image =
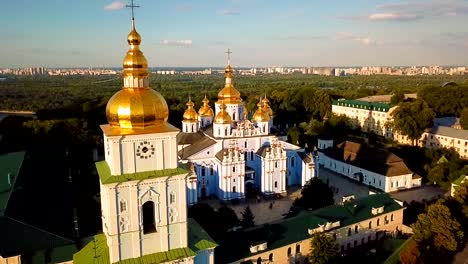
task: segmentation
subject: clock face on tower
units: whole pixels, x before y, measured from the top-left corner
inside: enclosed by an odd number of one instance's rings
[[[149,142],[145,141],[144,142],[140,142],[140,143],[137,148],[136,152],[136,156],[137,156],[141,159],[147,159],[153,156],[155,152],[155,150],[154,145]]]

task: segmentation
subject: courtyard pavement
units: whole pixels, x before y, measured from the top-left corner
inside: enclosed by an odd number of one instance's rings
[[[449,195],[448,191],[442,188],[435,186],[426,185],[424,186],[408,190],[400,191],[392,193],[391,194],[393,198],[402,201],[409,203],[412,201],[422,202],[424,201],[429,201],[440,198],[444,196]]]
[[[354,195],[356,199],[359,198],[364,197],[369,195],[369,187],[362,185],[355,181],[347,178],[339,174],[324,168],[320,168],[318,178],[329,185],[334,193],[335,204],[341,203],[344,196]]]
[[[221,201],[214,199],[202,200],[203,203],[207,203],[215,209],[217,209],[224,205],[226,205],[231,208],[235,211],[239,219],[242,219],[242,214],[247,206],[249,206],[255,218],[254,219],[255,225],[259,225],[263,224],[277,221],[282,219],[284,214],[288,213],[294,199],[289,196],[278,199],[274,199],[266,200],[262,197],[258,203],[256,199],[248,199],[244,201],[240,201],[239,204],[234,205],[228,201]],[[298,187],[288,190],[292,194],[298,191]],[[300,195],[300,188],[299,193]]]
[[[301,188],[298,186],[288,187],[288,196],[278,199],[266,199],[262,198],[258,201],[255,199],[249,199],[241,201],[237,204],[233,204],[229,201],[220,201],[216,199],[209,199],[201,200],[200,202],[206,203],[213,207],[216,210],[222,206],[226,205],[233,209],[241,220],[242,218],[242,213],[248,205],[256,218],[254,220],[256,225],[274,222],[282,219],[284,215],[288,213],[295,199],[300,197]],[[355,195],[355,198],[366,197],[369,193],[369,188],[338,174],[328,170],[321,168],[319,178],[330,186],[334,193],[335,204],[342,202],[342,196]]]

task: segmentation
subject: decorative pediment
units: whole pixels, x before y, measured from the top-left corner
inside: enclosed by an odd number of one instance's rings
[[[161,195],[152,188],[148,187],[146,191],[141,194],[139,198],[140,202],[140,204],[142,204],[148,201],[152,201],[156,203],[159,203],[159,196]]]

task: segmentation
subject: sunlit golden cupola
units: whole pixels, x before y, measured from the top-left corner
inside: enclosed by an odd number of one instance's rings
[[[268,113],[264,111],[264,106],[262,98],[257,105],[258,107],[252,118],[252,121],[255,122],[266,122],[270,121],[270,117]]]
[[[186,105],[187,107],[187,108],[183,115],[183,120],[186,122],[198,122],[198,115],[194,108],[194,104],[191,99],[190,97],[189,100]]]
[[[213,117],[214,115],[214,113],[212,109],[209,105],[209,101],[205,93],[205,96],[203,100],[202,99],[203,104],[200,108],[198,112],[199,116],[202,117]]]
[[[265,96],[262,100],[263,108],[264,112],[269,113],[267,114],[271,117],[270,118],[273,116],[273,112],[269,104],[270,101],[269,100],[266,96],[265,94]]]
[[[222,101],[226,104],[238,104],[243,101],[242,100],[240,94],[240,92],[235,89],[233,82],[233,73],[234,73],[233,69],[230,64],[230,54],[232,53],[230,49],[229,48],[227,52],[228,56],[228,64],[225,70],[225,85],[223,89],[218,93],[218,102]]]
[[[149,87],[149,77],[148,64],[146,59],[139,47],[142,39],[135,27],[135,21],[132,17],[132,29],[128,36],[127,40],[130,47],[124,59],[123,66],[123,73],[124,87],[113,96],[108,102],[106,109],[106,113],[107,119],[111,127],[125,129],[141,129],[152,128],[156,129],[166,127],[169,113],[169,110],[166,102],[162,95]]]
[[[220,111],[216,116],[214,122],[216,124],[230,124],[232,121],[232,119],[228,112],[226,111],[227,107],[224,103],[225,102],[222,102],[220,107]]]

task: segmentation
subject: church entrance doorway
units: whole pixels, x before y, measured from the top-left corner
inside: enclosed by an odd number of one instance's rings
[[[255,187],[253,181],[254,180],[248,180],[250,181],[246,181],[245,186],[245,194],[247,198],[254,198],[256,193],[255,192]]]

